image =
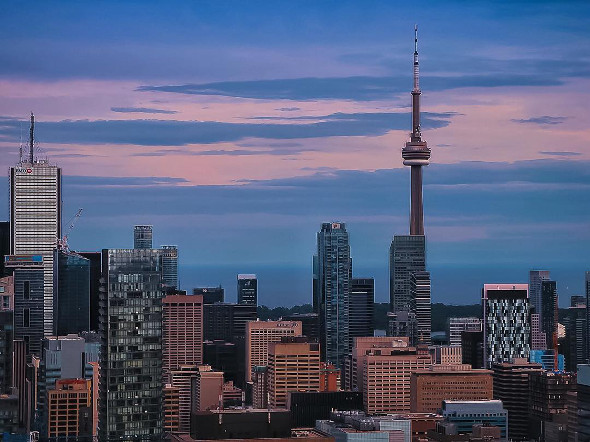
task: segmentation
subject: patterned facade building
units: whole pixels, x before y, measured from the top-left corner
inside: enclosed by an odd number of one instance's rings
[[[521,358],[528,359],[530,348],[530,333],[528,284],[485,284],[482,291],[483,319],[483,331],[484,367],[489,368],[495,363],[508,362],[515,358]]]

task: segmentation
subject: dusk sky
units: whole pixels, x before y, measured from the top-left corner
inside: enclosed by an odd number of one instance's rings
[[[20,138],[27,142],[29,112],[36,113],[37,154],[63,167],[64,224],[82,207],[85,211],[70,235],[70,246],[77,250],[132,247],[133,224],[153,224],[155,245],[179,245],[181,288],[223,284],[229,301],[235,300],[235,273],[258,273],[260,303],[272,306],[311,302],[312,257],[321,223],[336,220],[348,223],[355,276],[375,276],[378,302],[388,301],[388,251],[393,234],[408,234],[410,171],[402,166],[401,149],[408,138],[414,24],[418,23],[424,138],[432,150],[431,165],[424,169],[424,202],[428,268],[432,273],[432,301],[462,304],[478,303],[483,283],[527,282],[530,268],[549,269],[557,283],[561,305],[568,305],[570,295],[583,293],[584,271],[590,268],[590,5],[587,1],[503,1],[499,2],[283,1],[175,1],[76,2],[7,1],[0,3],[0,164],[5,171],[17,162]],[[0,188],[1,219],[8,219],[8,178]]]

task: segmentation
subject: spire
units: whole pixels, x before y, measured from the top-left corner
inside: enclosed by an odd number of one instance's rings
[[[31,165],[33,164],[34,160],[33,152],[34,148],[34,116],[32,112],[31,111],[30,123],[31,122],[30,126],[30,130],[29,151],[29,158]]]
[[[417,25],[415,25],[415,41],[414,62],[414,86],[413,91],[416,92],[420,92],[419,87],[419,71],[418,50],[418,36]]]

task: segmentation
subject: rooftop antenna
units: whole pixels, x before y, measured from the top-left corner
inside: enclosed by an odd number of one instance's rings
[[[30,137],[29,144],[30,142],[29,149],[29,160],[31,164],[32,165],[34,161],[33,153],[34,149],[34,116],[33,112],[31,112],[30,123]]]
[[[417,24],[415,24],[415,41],[414,62],[414,90],[415,92],[419,91],[419,71],[418,50],[418,37]]]

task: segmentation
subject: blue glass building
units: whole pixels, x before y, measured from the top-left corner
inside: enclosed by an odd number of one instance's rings
[[[56,249],[54,253],[54,270],[53,274],[54,280],[54,298],[53,302],[54,312],[54,335],[59,336],[70,334],[76,334],[90,329],[90,260],[75,253]]]

